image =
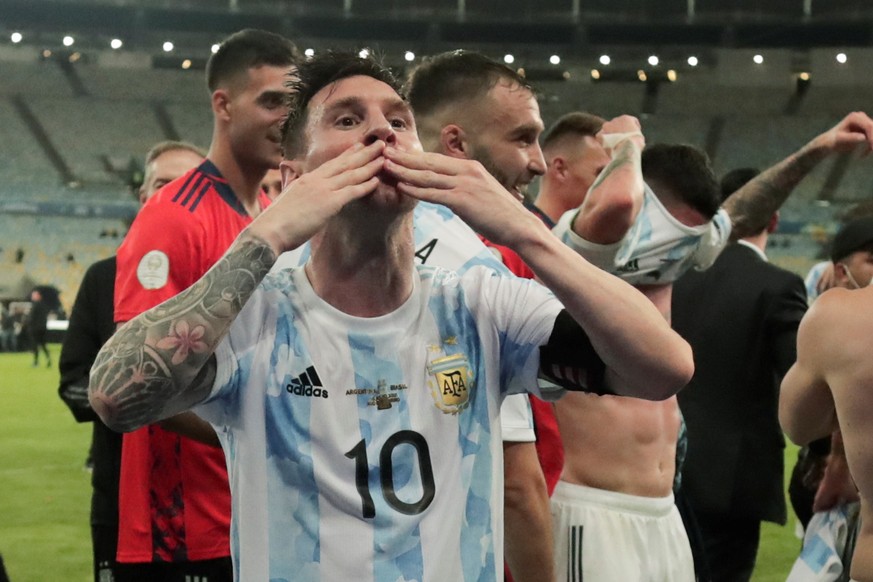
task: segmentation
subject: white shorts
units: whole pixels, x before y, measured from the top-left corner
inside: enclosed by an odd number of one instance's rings
[[[601,490],[559,481],[551,498],[555,551],[556,580],[560,582],[695,582],[694,567],[689,541],[672,495],[662,498],[641,497]]]

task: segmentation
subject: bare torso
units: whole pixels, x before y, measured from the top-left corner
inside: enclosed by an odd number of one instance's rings
[[[871,346],[873,335],[873,313],[869,309],[865,312],[855,312],[846,315],[855,321],[853,325],[834,330],[834,334],[843,338],[837,344],[842,353],[833,355],[834,365],[827,379],[833,393],[837,416],[842,433],[850,472],[859,490],[861,499],[861,530],[857,539],[851,571],[852,578],[860,582],[873,582],[873,490],[873,362]],[[873,298],[873,289],[852,292],[852,294],[866,293]]]
[[[556,413],[565,450],[565,463],[561,479],[566,482],[616,492],[647,497],[664,497],[670,494],[675,473],[675,458],[680,422],[680,416],[677,399],[673,397],[664,401],[652,401],[616,396],[600,396],[571,392],[556,403]],[[668,285],[641,289],[668,319],[672,287]]]
[[[873,362],[871,346],[873,334],[873,286],[858,290],[846,291],[837,288],[822,295],[813,307],[820,322],[824,324],[816,327],[817,372],[821,374],[831,391],[838,421],[842,434],[849,470],[859,490],[861,501],[861,526],[851,568],[851,577],[859,582],[873,582],[873,486]]]
[[[680,421],[678,405],[675,397],[659,402],[614,396],[601,396],[575,393],[566,395],[556,406],[558,422],[565,449],[565,463],[561,479],[567,482],[615,492],[648,497],[664,497],[670,493],[675,472],[675,455]]]

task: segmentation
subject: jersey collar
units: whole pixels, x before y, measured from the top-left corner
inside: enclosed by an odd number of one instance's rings
[[[216,191],[225,203],[241,216],[249,218],[249,214],[226,180],[212,161],[206,158],[200,165],[199,170],[211,178]]]

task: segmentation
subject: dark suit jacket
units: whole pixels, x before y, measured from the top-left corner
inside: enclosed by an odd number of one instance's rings
[[[777,415],[780,380],[796,358],[796,337],[798,325],[807,307],[804,284],[800,277],[766,262],[750,248],[734,242],[728,246],[710,269],[703,272],[689,272],[674,284],[672,315],[673,327],[693,346],[696,370],[691,382],[677,397],[688,429],[688,453],[683,472],[682,486],[695,512],[741,519],[765,520],[785,524],[786,508],[783,487],[783,451],[785,444]]]
[[[61,378],[59,393],[78,422],[93,422],[92,443],[92,457],[93,463],[92,484],[93,488],[91,516],[92,525],[116,526],[118,522],[118,486],[120,466],[122,435],[108,429],[91,409],[86,394],[89,373],[99,350],[114,332],[114,289],[116,269],[115,256],[96,262],[88,268],[79,289],[70,317],[69,327],[60,353],[60,366]]]

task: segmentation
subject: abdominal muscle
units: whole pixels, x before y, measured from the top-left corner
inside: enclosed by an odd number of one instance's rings
[[[565,452],[565,462],[561,480],[566,482],[604,490],[645,497],[665,497],[671,493],[675,469],[675,458],[680,422],[678,403],[675,397],[657,402],[618,396],[599,396],[581,393],[569,393],[556,404],[556,412]]]

